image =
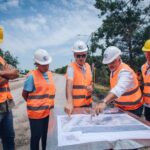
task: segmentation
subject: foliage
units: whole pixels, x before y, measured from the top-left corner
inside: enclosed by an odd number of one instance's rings
[[[98,97],[102,97],[108,94],[109,90],[109,88],[107,87],[102,86],[98,84],[94,84],[94,93],[93,91],[94,95],[96,95]]]
[[[0,56],[2,56],[8,64],[11,64],[12,66],[17,67],[18,63],[19,65],[18,58],[13,56],[9,51],[3,51],[1,48],[0,51]]]
[[[108,66],[103,65],[102,62],[102,56],[92,56],[88,55],[87,60],[88,63],[92,66],[92,63],[94,63],[94,71],[92,67],[92,69],[93,75],[93,79],[95,83],[98,83],[102,85],[108,86],[109,82],[109,71],[107,67]]]
[[[104,49],[109,46],[112,45],[119,47],[123,52],[124,57],[126,62],[128,62],[131,66],[135,68],[139,68],[140,66],[144,61],[143,53],[142,53],[141,49],[146,39],[150,38],[150,4],[144,6],[143,1],[144,0],[127,0],[129,1],[121,0],[96,0],[95,7],[100,10],[99,15],[100,19],[104,18],[102,24],[97,30],[97,31],[92,34],[91,41],[91,45],[90,49],[93,53],[94,52],[99,48],[102,52],[103,54]],[[136,63],[141,59],[143,59],[140,63]]]
[[[25,75],[30,71],[26,69],[24,70],[20,70],[20,74]]]
[[[98,82],[102,85],[108,85],[109,81],[109,75],[108,77],[109,72],[108,68],[102,64],[102,60],[104,51],[107,47],[113,45],[118,47],[122,50],[123,54],[122,57],[123,61],[130,65],[135,71],[139,69],[145,61],[145,58],[142,51],[141,50],[143,46],[145,41],[150,38],[150,4],[146,5],[143,4],[143,0],[126,0],[128,1],[122,0],[96,0],[95,6],[99,11],[99,13],[98,17],[102,20],[102,24],[96,31],[91,34],[91,44],[89,48],[90,52],[89,51],[90,56],[88,57],[88,61],[90,64],[95,63],[96,71],[96,82]],[[100,51],[102,52],[102,56],[93,56],[93,55],[96,51]]]
[[[61,74],[65,74],[67,69],[67,66],[65,66],[61,68],[58,68],[54,71],[57,73]]]

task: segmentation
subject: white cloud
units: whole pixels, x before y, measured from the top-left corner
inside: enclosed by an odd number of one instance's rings
[[[97,16],[97,11],[92,4],[88,4],[89,0],[83,1],[77,0],[70,4],[67,0],[65,1],[63,0],[63,4],[67,7],[71,7],[75,8],[71,10],[59,7],[57,9],[55,5],[49,6],[49,9],[45,15],[39,11],[39,13],[35,15],[27,16],[22,16],[22,17],[5,20],[2,21],[2,25],[4,26],[5,32],[5,38],[4,43],[2,47],[11,51],[16,55],[21,54],[26,57],[25,53],[30,54],[38,48],[48,48],[53,57],[57,57],[62,56],[67,57],[67,55],[71,55],[71,52],[67,53],[71,48],[71,46],[76,39],[78,34],[85,34],[89,35],[98,28],[99,24],[99,20]],[[74,6],[70,6],[71,4],[75,4]],[[83,9],[79,8],[83,6]],[[58,60],[61,61],[61,59]]]
[[[0,10],[7,10],[12,7],[19,7],[19,0],[8,0],[4,3],[1,3],[0,6]]]

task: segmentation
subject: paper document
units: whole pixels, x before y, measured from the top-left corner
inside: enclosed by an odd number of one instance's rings
[[[121,139],[150,139],[150,127],[147,126],[137,120],[126,114],[101,114],[98,116],[93,117],[91,121],[91,115],[83,114],[78,114],[76,115],[71,115],[71,119],[70,117],[69,119],[67,115],[57,116],[58,134],[58,146],[69,145],[92,142],[97,141],[113,141]]]

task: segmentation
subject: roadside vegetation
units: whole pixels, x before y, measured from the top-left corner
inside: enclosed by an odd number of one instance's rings
[[[135,70],[133,71],[138,71],[145,62],[145,58],[143,53],[141,49],[142,49],[145,41],[150,38],[150,4],[146,6],[142,0],[131,0],[127,1],[123,0],[108,1],[104,0],[95,0],[95,6],[99,11],[98,16],[102,23],[96,31],[93,31],[89,37],[90,41],[91,42],[87,41],[87,45],[89,49],[88,53],[87,62],[92,66],[92,70],[94,77],[94,81],[96,84],[95,88],[95,92],[105,94],[107,91],[107,87],[109,87],[109,71],[106,65],[102,65],[102,61],[104,50],[109,46],[116,46],[121,49],[122,53],[122,57],[123,61],[131,66]],[[66,73],[66,66],[55,70],[58,73]],[[101,89],[101,87],[106,87],[106,89]]]
[[[1,49],[0,50],[0,56],[4,58],[7,63],[17,68],[18,63],[19,65],[18,58],[13,56],[10,52],[9,50],[5,51]]]

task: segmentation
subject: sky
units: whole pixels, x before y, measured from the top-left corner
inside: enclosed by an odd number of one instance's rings
[[[0,0],[0,24],[4,29],[4,42],[0,46],[4,51],[9,50],[14,57],[18,57],[19,65],[17,66],[21,69],[34,69],[34,64],[33,55],[36,50],[41,48],[47,50],[51,56],[53,60],[50,66],[51,70],[64,66],[70,63],[73,58],[72,48],[75,41],[80,39],[89,44],[89,41],[91,33],[97,30],[101,23],[100,19],[98,17],[99,10],[94,7],[95,0]]]

